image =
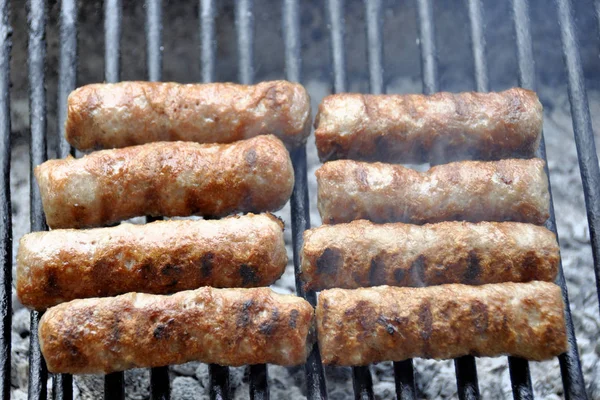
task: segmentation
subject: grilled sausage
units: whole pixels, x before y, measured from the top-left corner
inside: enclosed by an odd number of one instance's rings
[[[546,175],[543,168],[545,163],[540,159],[521,160],[512,159],[489,162],[465,161],[436,166],[423,173],[398,165],[340,160],[326,163],[316,171],[318,187],[318,206],[323,222],[327,224],[347,222],[358,219],[368,219],[375,222],[407,222],[419,224],[449,220],[464,220],[474,222],[486,220],[528,222],[542,225],[549,216],[549,196]]]
[[[509,222],[483,222],[476,224],[464,222],[445,222],[420,226],[400,223],[378,225],[367,221],[362,220],[333,226],[326,225],[305,231],[302,253],[301,275],[306,290],[320,290],[337,287],[350,289],[359,287],[385,285],[400,286],[426,286],[450,283],[481,284],[507,282],[554,281],[558,270],[559,250],[555,235],[546,228],[528,224]]]
[[[71,93],[68,99],[68,111],[66,123],[66,137],[70,144],[81,150],[123,147],[159,141],[191,141],[203,143],[229,143],[263,134],[274,134],[290,147],[303,144],[310,133],[311,121],[310,98],[304,87],[298,84],[284,81],[272,81],[249,86],[229,83],[185,84],[154,82],[123,82],[112,84],[94,84],[81,87]]]
[[[17,293],[22,304],[35,309],[42,310],[60,303],[80,298],[112,296],[129,292],[164,294],[206,286],[221,287],[254,287],[270,285],[282,275],[287,264],[287,256],[283,235],[283,223],[270,214],[250,215],[207,221],[159,221],[144,225],[123,224],[115,227],[86,230],[58,230],[30,233],[21,239],[17,257]]]
[[[321,104],[315,122],[315,136],[321,161],[345,158],[373,161],[383,161],[407,163],[433,162],[440,163],[465,159],[494,160],[505,158],[532,158],[540,142],[542,126],[543,109],[535,92],[519,88],[514,88],[500,93],[438,93],[431,95],[381,95],[339,94],[326,97]]]
[[[314,341],[313,308],[306,300],[296,296],[278,294],[267,288],[241,289],[218,289],[204,287],[196,290],[179,292],[171,296],[130,293],[116,297],[76,300],[48,309],[40,320],[39,329],[40,346],[50,372],[79,374],[90,373],[106,373],[140,367],[151,367],[182,363],[194,360],[231,366],[265,363],[285,365],[298,365],[304,363]]]
[[[316,318],[319,346],[323,362],[332,365],[361,365],[388,360],[399,361],[414,357],[438,359],[449,359],[465,355],[486,356],[512,355],[532,360],[544,360],[567,351],[566,331],[561,290],[556,284],[545,282],[525,283],[506,283],[475,286],[456,284],[418,288],[400,288],[385,286],[350,290],[342,289],[332,289],[321,292],[316,312]]]
[[[160,142],[120,149],[99,151],[79,159],[50,160],[37,167],[35,173],[39,186],[48,225],[53,228],[79,228],[105,225],[136,216],[187,216],[192,215],[223,216],[237,212],[254,212],[273,211],[282,207],[290,197],[293,188],[294,174],[289,154],[281,142],[273,136],[261,136],[247,140],[225,145],[204,145],[187,142]]]

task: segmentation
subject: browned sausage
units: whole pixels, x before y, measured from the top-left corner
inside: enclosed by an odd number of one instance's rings
[[[100,226],[137,216],[187,216],[191,215],[222,216],[238,212],[254,212],[273,211],[282,207],[290,197],[294,182],[294,174],[289,154],[280,140],[273,136],[261,136],[225,145],[184,142],[160,142],[120,149],[99,151],[79,159],[50,160],[37,167],[35,171],[48,224],[52,228],[76,228]]]
[[[419,224],[449,220],[462,220],[477,222],[485,220],[496,221],[513,221],[543,224],[549,216],[549,195],[544,165],[541,159],[526,160],[510,159],[490,162],[466,161],[436,166],[423,173],[398,165],[375,163],[368,163],[346,160],[327,162],[316,171],[318,186],[318,206],[323,222],[327,224],[347,222],[358,219],[368,219],[375,222],[407,222]]]
[[[541,137],[543,110],[536,93],[518,87],[498,93],[436,93],[432,95],[381,95],[339,94],[326,97],[321,103],[315,122],[315,135],[321,161],[345,158],[373,161],[389,161],[405,163],[433,162],[438,163],[467,159],[494,160],[505,158],[533,158]]]
[[[27,234],[21,239],[17,256],[17,293],[21,302],[26,306],[40,310],[67,301],[80,298],[111,296],[129,292],[164,294],[206,286],[221,287],[253,287],[270,285],[282,275],[287,264],[287,256],[283,235],[283,223],[272,215],[266,214],[257,215],[250,214],[220,220],[176,221],[159,221],[144,225],[123,224],[115,227],[86,230],[56,230]]]
[[[418,288],[403,288],[383,286],[350,290],[342,289],[332,289],[321,292],[316,312],[317,332],[322,359],[325,364],[340,365],[361,365],[388,360],[399,361],[414,357],[440,359],[448,359],[466,355],[487,356],[512,355],[532,360],[543,360],[559,355],[567,350],[566,330],[561,290],[556,284],[545,282],[507,283],[474,286],[455,284]]]
[[[301,276],[307,290],[319,290],[338,287],[351,289],[360,287],[384,285],[401,286],[425,286],[449,283],[482,284],[507,282],[554,281],[558,270],[559,258],[559,248],[554,234],[544,227],[514,222],[483,222],[475,224],[464,222],[444,222],[435,224],[417,225],[399,223],[377,224],[362,220],[346,224],[326,225],[305,231],[302,253]]]
[[[232,366],[248,364],[270,363],[284,365],[298,365],[304,363],[313,343],[313,307],[305,300],[297,296],[277,294],[268,288],[240,289],[217,289],[204,287],[193,291],[183,291],[170,296],[130,293],[116,297],[84,299],[61,304],[46,311],[39,323],[40,346],[50,372],[80,374],[113,372],[132,368],[161,366],[182,363],[194,360]]]
[[[68,111],[66,123],[66,137],[70,144],[82,150],[123,147],[159,141],[191,141],[203,143],[229,143],[263,134],[272,134],[277,136],[287,145],[291,147],[303,144],[310,133],[311,123],[310,97],[302,85],[284,81],[273,81],[250,85],[240,85],[231,83],[187,84],[156,82],[123,82],[111,84],[95,84],[83,86],[71,93],[68,99]]]

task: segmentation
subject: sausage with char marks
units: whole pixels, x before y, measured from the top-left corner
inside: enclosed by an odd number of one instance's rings
[[[466,355],[485,356],[511,355],[537,361],[551,358],[567,351],[566,327],[564,317],[564,307],[560,287],[552,283],[538,281],[527,283],[505,283],[474,286],[455,284],[418,288],[403,288],[384,286],[351,290],[333,289],[321,292],[316,311],[316,318],[319,346],[323,362],[332,365],[363,365],[384,361],[399,361],[412,358],[450,359]]]
[[[350,289],[367,286],[389,285],[394,286],[425,286],[449,283],[480,284],[507,282],[554,281],[558,270],[559,258],[559,248],[554,234],[544,227],[514,222],[481,222],[476,224],[464,222],[443,222],[435,224],[417,225],[399,223],[377,224],[360,219],[347,224],[325,225],[305,231],[302,253],[301,275],[306,290],[319,290],[337,287]]]
[[[297,296],[277,294],[268,288],[238,289],[218,289],[204,287],[196,290],[179,292],[170,296],[131,293],[111,298],[92,298],[63,303],[46,311],[39,323],[40,346],[50,372],[79,374],[106,373],[134,368],[162,366],[194,361],[230,366],[269,363],[288,366],[304,364],[314,342],[313,307],[305,300]]]
[[[73,91],[68,98],[68,111],[65,127],[67,141],[77,149],[84,150],[124,147],[160,141],[190,141],[202,143],[229,143],[265,134],[277,135],[289,148],[302,145],[310,133],[311,125],[310,97],[302,85],[285,81],[271,81],[249,86],[230,83],[182,84],[167,82],[122,82],[110,84],[93,84],[84,86]]]
[[[482,221],[513,221],[543,224],[549,216],[549,197],[547,177],[544,170],[544,161],[540,159],[510,159],[490,162],[472,161],[456,162],[433,167],[424,173],[398,165],[343,160],[327,162],[316,171],[318,187],[318,208],[324,224],[349,222],[357,219],[368,219],[374,222],[405,222],[418,224],[438,222],[449,220]]]
[[[261,212],[278,210],[286,203],[292,192],[294,181],[294,174],[289,154],[280,140],[273,136],[268,135],[228,144],[200,144],[188,142],[160,142],[119,149],[98,151],[79,159],[50,160],[37,167],[35,173],[40,190],[47,222],[51,228],[80,228],[106,225],[137,216],[183,216],[198,215],[220,217],[239,212]]]
[[[249,214],[216,220],[182,220],[158,221],[144,225],[122,224],[115,227],[84,230],[57,230],[29,233],[21,239],[17,256],[17,293],[23,305],[40,310],[67,301],[80,298],[112,296],[129,292],[164,294],[206,286],[221,287],[254,287],[270,285],[283,274],[288,261],[283,234],[283,223],[271,214],[254,215]]]

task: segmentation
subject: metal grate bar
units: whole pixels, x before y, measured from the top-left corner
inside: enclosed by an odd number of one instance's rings
[[[216,51],[215,26],[214,22],[215,16],[215,7],[214,0],[200,0],[199,14],[201,47],[200,56],[200,61],[202,72],[202,81],[205,83],[213,82],[215,78],[215,67]],[[210,386],[209,389],[210,398],[214,400],[230,399],[229,373],[229,368],[214,364],[209,364],[208,369]]]
[[[235,21],[237,37],[237,47],[239,67],[238,73],[240,84],[251,84],[254,80],[253,52],[254,38],[253,32],[254,26],[253,15],[252,10],[253,0],[236,0],[235,5]]]
[[[352,368],[353,386],[354,393],[355,399],[368,400],[374,398],[372,378],[369,366],[361,366]]]
[[[121,0],[106,0],[104,9],[105,15],[104,27],[105,31],[105,81],[109,83],[119,82],[120,78],[120,45],[121,35],[122,7]],[[104,398],[108,400],[116,399],[117,400],[125,398],[124,385],[124,372],[116,372],[105,375],[104,388]]]
[[[600,0],[595,0],[594,4],[595,6],[596,18],[598,23],[600,24]],[[599,27],[600,29],[600,26]]]
[[[214,0],[200,0],[199,14],[200,26],[201,55],[200,60],[202,78],[202,82],[207,83],[214,81],[215,77],[216,42],[215,37],[215,9]]]
[[[145,27],[147,65],[148,81],[162,81],[162,0],[146,0],[145,4],[146,12],[146,23]],[[170,387],[168,366],[150,368],[150,394],[152,400],[170,400]],[[147,217],[145,222],[150,223],[162,218],[158,218]]]
[[[116,372],[105,375],[104,386],[104,397],[106,400],[110,400],[114,399],[121,400],[125,398],[124,383],[124,372]]]
[[[347,91],[346,64],[344,38],[345,34],[344,29],[344,12],[345,0],[328,0],[326,5],[327,9],[327,22],[329,27],[331,38],[331,50],[333,62],[333,93],[341,93]],[[356,399],[373,399],[372,379],[369,367],[352,367],[353,385],[354,393]]]
[[[476,90],[480,92],[487,92],[489,88],[487,62],[485,56],[485,40],[483,28],[481,4],[479,0],[469,0],[469,18],[471,30],[472,49],[474,61]],[[455,365],[458,394],[461,399],[479,398],[480,396],[475,358],[472,356],[466,356],[455,359]]]
[[[121,31],[122,9],[121,0],[105,0],[105,22],[104,26],[105,30],[105,81],[112,83],[120,80],[120,49]]]
[[[573,14],[571,1],[557,0],[559,24],[561,29],[561,36],[563,47],[563,52],[567,71],[569,95],[575,140],[584,192],[595,270],[597,291],[600,299],[600,170],[592,127],[583,71],[577,38],[573,21]]]
[[[382,34],[383,24],[381,0],[365,0],[366,24],[367,48],[367,55],[369,67],[369,85],[371,94],[380,94],[385,92],[384,84],[383,61],[383,47]]]
[[[393,363],[395,378],[395,382],[397,398],[403,400],[412,400],[417,398],[415,383],[415,374],[412,359],[402,361]]]
[[[433,12],[431,0],[417,0],[418,23],[419,35],[418,40],[421,53],[421,63],[423,79],[423,93],[430,94],[436,92],[438,87],[436,65],[437,65],[436,56],[436,49],[434,35]]]
[[[481,0],[469,0],[468,4],[469,8],[469,17],[471,30],[472,50],[474,59],[475,77],[477,91],[482,92],[486,92],[489,90],[487,62],[485,55],[485,40],[483,28],[481,4]]]
[[[145,4],[146,8],[146,33],[147,55],[147,61],[148,77],[150,81],[160,81],[162,74],[162,9],[161,0],[146,0]]]
[[[570,1],[557,0],[558,14],[564,58],[567,71],[569,95],[575,140],[584,192],[595,270],[597,290],[600,296],[600,223],[600,194],[598,190],[600,182],[600,171],[590,117],[590,113],[579,49],[573,24],[573,13]],[[587,398],[574,332],[569,333],[569,351],[559,357],[562,372],[563,382],[567,398]],[[564,277],[561,270],[560,279],[568,314],[569,331],[573,329],[570,313],[566,286],[564,282]]]
[[[152,400],[170,400],[170,390],[169,371],[168,366],[164,366],[160,367],[151,368],[150,373],[150,392]]]
[[[346,61],[345,57],[344,40],[344,0],[327,0],[327,22],[329,27],[331,38],[331,50],[333,65],[333,92],[338,93],[347,92],[346,88],[347,84],[345,66]]]
[[[64,128],[67,114],[67,99],[70,92],[74,90],[76,86],[77,66],[77,4],[76,0],[62,0],[61,4],[60,23],[60,46],[58,91],[57,112],[58,125],[57,130],[59,134],[59,145],[57,154],[59,158],[66,158],[69,154],[73,155],[73,150],[66,140]]]
[[[235,21],[237,38],[238,68],[239,81],[243,84],[252,84],[254,80],[253,50],[254,42],[254,21],[252,9],[253,4],[253,0],[236,0],[235,5]],[[250,365],[250,399],[269,399],[268,378],[268,370],[266,364]]]
[[[525,359],[513,357],[508,357],[510,378],[511,378],[511,384],[513,392],[513,398],[516,400],[534,400],[528,363]]]
[[[437,71],[437,66],[434,23],[433,11],[432,7],[431,0],[418,0],[417,3],[419,27],[419,43],[421,52],[423,83],[423,92],[426,94],[431,94],[439,90]],[[457,387],[458,395],[461,400],[466,399],[475,399],[479,398],[479,391],[475,358],[471,356],[464,356],[454,360],[457,382]],[[482,77],[487,86],[487,73],[483,58],[484,53],[483,48],[483,44],[482,29],[478,30],[479,37],[473,37],[473,47],[475,58],[480,54],[482,63],[476,65],[476,75],[477,85]],[[469,15],[470,17],[472,26],[478,26],[481,28],[481,12],[471,12],[471,6]]]
[[[28,46],[28,61],[31,142],[30,153],[31,170],[30,175],[30,200],[31,204],[30,225],[31,231],[38,231],[47,230],[39,189],[33,175],[34,168],[46,160],[46,109],[45,70],[46,46],[45,39],[46,5],[44,0],[31,0],[27,2],[28,8],[29,37]],[[47,372],[46,365],[40,350],[38,335],[38,325],[41,313],[32,310],[30,318],[30,343],[28,397],[33,400],[45,400],[47,395]]]
[[[249,366],[250,378],[250,400],[269,400],[268,381],[268,371],[265,364],[260,364],[258,365],[253,365]]]
[[[559,265],[559,270],[556,283],[561,286],[563,298],[565,305],[565,317],[567,328],[567,336],[569,344],[569,350],[559,358],[565,394],[566,398],[573,399],[587,399],[585,389],[569,303],[568,294],[561,261]],[[516,34],[519,72],[519,85],[525,88],[535,90],[535,74],[532,39],[530,29],[529,13],[527,0],[513,0],[514,25]],[[545,168],[548,178],[548,185],[550,196],[550,217],[546,224],[547,228],[553,231],[559,241],[556,226],[555,213],[548,168],[546,164]],[[515,385],[516,380],[512,376],[511,370],[511,377],[513,384],[513,394],[516,399],[534,398],[531,393],[521,393],[521,387]],[[542,132],[542,137],[538,151],[538,156],[547,162],[544,136]],[[528,385],[529,389],[531,385],[530,379]],[[514,360],[509,359],[509,363]]]
[[[291,151],[291,155],[295,177],[294,187],[290,201],[293,249],[293,256],[296,290],[297,295],[303,297],[316,307],[316,295],[314,291],[305,292],[300,277],[300,256],[303,243],[303,234],[305,230],[310,228],[310,213],[307,180],[306,146],[302,146]],[[299,0],[285,0],[283,4],[282,17],[282,29],[284,37],[285,53],[285,75],[287,80],[294,82],[301,82],[301,46]],[[309,399],[327,399],[326,384],[318,346],[316,342],[305,364],[307,394]]]
[[[457,387],[459,399],[463,400],[466,399],[477,399],[480,397],[475,357],[471,356],[463,356],[454,360],[457,383]]]
[[[383,21],[380,0],[375,1],[365,0],[366,21],[367,29],[367,54],[369,65],[369,74],[370,92],[374,94],[381,94],[386,92],[383,76],[384,76],[383,65],[383,46],[382,33]],[[412,359],[402,361],[393,363],[397,397],[403,400],[410,400],[416,398],[415,377]],[[370,372],[368,369],[361,372],[365,375],[369,375],[365,384],[368,389],[372,385]],[[357,392],[355,387],[355,395],[358,397],[361,393]]]
[[[229,372],[229,368],[214,364],[209,364],[209,374],[210,386],[209,390],[210,394],[210,398],[213,400],[225,400],[230,398]]]
[[[4,399],[10,399],[11,379],[11,347],[12,297],[11,293],[12,287],[12,231],[10,186],[11,132],[10,109],[10,57],[12,45],[12,29],[10,25],[10,0],[0,0],[0,71],[4,71],[0,77],[0,157],[1,177],[2,181],[0,185],[0,239],[2,243],[0,250],[1,263],[0,274],[0,302],[3,306],[0,310],[1,315],[0,322],[0,376],[0,395]]]

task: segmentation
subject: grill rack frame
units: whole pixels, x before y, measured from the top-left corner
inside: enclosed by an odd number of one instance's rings
[[[597,190],[600,176],[579,50],[573,23],[572,0],[555,0],[558,13],[576,146],[584,190],[598,292],[600,297],[600,194]],[[11,281],[12,276],[10,190],[10,80],[7,72],[0,81],[0,148],[3,184],[0,188],[0,237],[3,243],[0,294],[2,305],[2,335],[0,339],[0,369],[3,397],[8,399],[10,392]],[[28,0],[28,71],[30,87],[31,170],[46,159],[45,27],[47,10],[45,0]],[[61,0],[60,31],[61,38],[58,101],[59,132],[63,132],[66,96],[75,87],[77,68],[77,0]],[[302,147],[291,153],[297,180],[291,200],[294,265],[297,277],[303,230],[310,227],[306,173],[306,149]],[[566,398],[587,398],[568,300],[568,294],[561,264],[557,281],[562,288],[570,349],[559,360]],[[383,93],[385,88],[383,69],[383,43],[381,29],[381,0],[365,1],[370,89],[371,93]],[[535,90],[534,61],[527,0],[512,0],[513,19],[516,36],[520,86]],[[417,6],[424,92],[429,93],[438,90],[432,0],[416,0]],[[301,54],[298,0],[284,0],[282,18],[285,48],[285,73],[288,80],[301,82]],[[346,86],[344,43],[344,0],[327,0],[326,13],[330,26],[334,92],[344,91]],[[235,0],[239,63],[239,78],[242,83],[251,83],[253,79],[253,41],[252,0]],[[118,81],[120,73],[121,0],[105,0],[105,76],[107,81]],[[214,0],[200,0],[200,19],[202,82],[214,81],[216,51]],[[161,30],[161,0],[146,0],[147,13],[146,28],[149,80],[160,80],[162,67]],[[468,0],[472,47],[477,90],[487,90],[488,82],[481,6],[477,0]],[[29,398],[41,399],[46,397],[47,370],[39,349],[37,330],[40,313],[31,312]],[[479,398],[479,394],[474,357],[462,357],[455,361],[458,391],[461,399]],[[524,360],[508,357],[514,399],[533,399],[528,363]],[[315,346],[305,367],[309,398],[327,398],[326,384],[318,350]],[[10,72],[11,33],[9,0],[0,0],[0,69]],[[394,364],[398,397],[404,399],[415,398],[414,370],[411,360]],[[268,399],[267,366],[252,366],[250,370],[251,398]],[[372,383],[368,366],[353,369],[356,398],[373,398]],[[228,398],[228,373],[226,368],[211,367],[211,398]],[[46,230],[39,190],[31,179],[31,231]],[[169,399],[168,371],[163,367],[151,373],[151,398]],[[124,373],[106,375],[105,398],[124,398]],[[53,399],[72,399],[72,378],[68,375],[53,376]],[[304,293],[297,279],[297,293],[316,305],[315,292]],[[62,138],[58,155],[63,157],[74,152]],[[557,233],[552,200],[547,227]],[[537,155],[546,159],[545,145],[543,138]]]

